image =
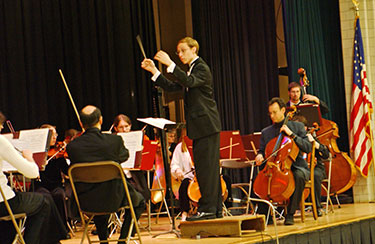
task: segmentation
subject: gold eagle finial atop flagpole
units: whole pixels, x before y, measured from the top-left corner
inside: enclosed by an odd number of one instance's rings
[[[359,4],[358,0],[352,0],[354,7],[356,15],[356,17],[359,17]]]

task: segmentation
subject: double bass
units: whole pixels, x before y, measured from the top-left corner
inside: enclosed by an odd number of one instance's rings
[[[346,191],[351,188],[354,184],[356,180],[357,171],[352,160],[347,153],[340,151],[335,140],[339,138],[338,127],[336,123],[332,121],[322,118],[322,122],[319,129],[316,133],[316,137],[318,138],[321,143],[327,146],[330,152],[332,157],[330,189],[331,195],[336,195]],[[309,84],[306,74],[305,70],[301,68],[297,70],[301,78],[300,79],[301,86],[304,88],[302,92],[301,97],[306,94],[306,88]],[[326,172],[328,176],[329,173],[329,164],[325,164]],[[325,196],[327,191],[322,191],[322,195]]]
[[[291,170],[292,163],[295,161],[299,153],[299,149],[294,140],[289,137],[284,135],[284,133],[280,133],[278,137],[276,137],[269,141],[266,147],[265,152],[266,159],[261,163],[266,165],[263,170],[259,172],[254,182],[254,193],[262,199],[271,200],[275,202],[282,202],[290,198],[295,189],[295,183],[293,174]],[[287,124],[288,120],[295,114],[295,110],[288,113],[284,120],[283,125]]]

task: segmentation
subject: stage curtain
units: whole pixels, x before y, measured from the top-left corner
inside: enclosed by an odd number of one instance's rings
[[[0,108],[13,123],[16,130],[36,127],[43,123],[51,123],[60,128],[79,128],[78,122],[59,74],[58,70],[62,69],[78,110],[89,103],[101,108],[104,119],[103,129],[108,130],[115,115],[122,113],[126,114],[134,120],[138,117],[151,116],[153,107],[152,100],[153,94],[152,83],[148,74],[139,67],[143,58],[135,38],[140,33],[147,53],[152,55],[156,50],[153,14],[151,0],[102,0],[88,1],[66,0],[35,0],[31,1],[13,0],[0,0]]]
[[[276,41],[274,4],[273,0],[257,0],[253,1],[243,0],[234,1],[220,0],[215,1],[203,0],[192,0],[193,34],[200,44],[199,54],[210,66],[213,76],[215,95],[221,118],[223,130],[240,130],[242,134],[246,134],[258,131],[271,123],[268,114],[268,102],[271,98],[279,95]]]
[[[221,118],[223,130],[240,130],[241,134],[248,134],[258,131],[271,124],[268,114],[268,101],[273,97],[279,96],[278,71],[276,41],[275,13],[273,0],[257,0],[253,1],[243,0],[232,1],[222,0],[213,1],[207,0],[192,0],[193,34],[200,44],[199,54],[210,66],[213,76],[215,97]],[[224,170],[224,174],[228,175],[233,183],[242,182],[249,182],[250,168],[246,170]],[[244,197],[240,191],[233,190],[233,197],[239,198]]]
[[[310,83],[306,93],[318,96],[321,100],[325,101],[329,107],[330,111],[325,117],[337,123],[340,131],[340,138],[338,141],[341,150],[348,151],[348,139],[345,92],[342,53],[339,11],[339,6],[338,1],[332,1],[318,0],[314,1],[296,0],[283,0],[284,28],[288,62],[289,80],[299,82],[299,77],[297,73],[298,68],[302,67],[306,70]]]

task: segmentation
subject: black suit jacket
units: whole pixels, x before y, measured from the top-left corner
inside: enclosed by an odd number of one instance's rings
[[[294,167],[295,168],[302,170],[304,173],[306,181],[309,179],[309,170],[307,162],[303,158],[303,153],[308,153],[312,151],[312,146],[308,139],[303,123],[294,121],[288,121],[287,125],[293,132],[296,136],[294,140],[300,150],[300,151],[295,161],[292,165],[292,171]],[[280,129],[283,123],[277,123],[279,124],[274,124],[263,129],[261,136],[259,153],[265,156],[265,150],[266,146],[270,140],[276,137],[280,134]]]
[[[184,99],[185,103],[185,115],[187,127],[187,133],[190,139],[198,139],[221,131],[221,123],[216,103],[214,99],[212,77],[210,69],[203,59],[199,58],[193,62],[191,72],[189,76],[178,66],[175,67],[173,74],[177,79],[176,82],[168,80],[165,76],[161,75],[157,78],[155,84],[161,87],[167,91],[175,91],[185,89]]]
[[[106,161],[114,161],[120,163],[128,159],[129,153],[125,147],[121,137],[113,134],[107,134],[101,133],[99,129],[95,128],[89,128],[79,137],[68,144],[67,149],[71,164],[87,162]],[[128,202],[124,198],[124,192],[121,180],[116,179],[102,183],[78,183],[76,187],[81,200],[81,209],[88,211],[114,211]],[[136,194],[134,189],[129,183],[128,185],[133,204],[137,206],[142,199],[140,194]]]

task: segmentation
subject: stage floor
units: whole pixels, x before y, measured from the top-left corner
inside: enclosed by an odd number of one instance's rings
[[[282,221],[277,221],[277,230],[279,238],[289,235],[300,234],[330,227],[347,224],[360,221],[367,219],[375,219],[375,203],[358,203],[356,204],[343,204],[340,209],[336,204],[334,207],[334,213],[331,212],[320,217],[315,221],[312,216],[312,214],[307,213],[305,223],[302,223],[299,215],[295,217],[295,224],[291,226],[284,226]],[[159,223],[155,224],[155,218],[152,219],[152,231],[150,232],[143,229],[141,231],[143,243],[151,243],[155,244],[162,243],[177,243],[181,244],[198,243],[212,243],[219,244],[226,243],[239,244],[245,243],[249,244],[276,239],[274,226],[267,226],[264,232],[257,232],[253,231],[241,237],[201,237],[199,241],[194,238],[182,238],[178,239],[175,234],[164,234],[157,237],[153,238],[154,235],[171,230],[171,226],[166,217],[159,218]],[[73,239],[61,241],[62,244],[74,244],[79,243],[82,236],[82,230],[78,226],[78,230],[72,238]],[[147,226],[147,221],[146,217],[141,217],[141,227]],[[92,236],[93,240],[97,240],[97,236]],[[177,220],[175,225],[179,225],[179,220]],[[84,243],[88,243],[87,238]]]

